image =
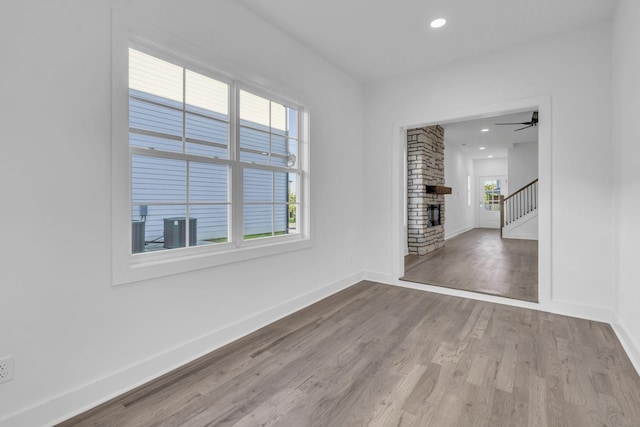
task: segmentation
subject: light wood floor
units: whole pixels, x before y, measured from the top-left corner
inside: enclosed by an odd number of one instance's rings
[[[65,426],[386,426],[481,427],[546,426],[589,427],[640,427],[640,380],[609,325],[530,310],[368,282],[362,282],[237,341],[165,377],[60,425]]]
[[[400,279],[402,280],[476,292],[533,302],[538,302],[538,246],[535,240],[501,239],[498,229],[477,228],[447,240],[444,247],[423,256],[410,255],[405,258],[405,275]]]

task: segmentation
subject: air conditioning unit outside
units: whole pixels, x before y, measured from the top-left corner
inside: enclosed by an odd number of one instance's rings
[[[174,218],[164,218],[164,243],[163,247],[169,249],[184,247],[186,242],[185,238],[186,232],[186,219],[183,217],[176,217]],[[189,246],[195,246],[197,241],[197,218],[189,218]]]
[[[132,253],[139,253],[145,251],[145,221],[141,220],[132,220]]]

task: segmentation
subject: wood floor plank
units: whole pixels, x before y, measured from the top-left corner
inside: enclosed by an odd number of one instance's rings
[[[528,409],[528,427],[545,427],[549,424],[547,417],[547,403],[546,382],[544,378],[533,376],[531,379],[532,388],[530,394]]]
[[[458,425],[473,426],[484,426],[488,425],[495,397],[496,388],[488,383],[482,383],[479,385],[470,384],[468,381],[463,384],[459,397],[461,404],[461,409],[458,419]]]
[[[502,390],[496,390],[491,408],[491,413],[488,425],[495,427],[511,427],[517,425],[513,420],[513,416],[514,398],[513,394],[501,391]]]
[[[577,427],[640,427],[640,379],[609,325],[536,311],[435,294],[364,281],[270,325],[123,396],[65,422],[60,426],[145,426],[164,427],[243,426],[413,426],[498,427],[502,426]]]
[[[404,412],[400,406],[404,403],[416,387],[417,383],[423,376],[426,371],[426,367],[416,363],[411,370],[394,386],[389,389],[387,394],[371,418],[370,425],[375,426],[381,426],[398,425],[403,417]]]
[[[515,342],[508,340],[505,344],[496,380],[496,388],[505,392],[512,393],[513,391],[514,378],[516,373],[516,366],[518,354],[517,344]]]

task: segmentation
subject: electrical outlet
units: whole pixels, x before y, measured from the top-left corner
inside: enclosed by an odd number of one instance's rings
[[[14,360],[13,356],[8,356],[0,359],[0,383],[9,382],[7,381],[13,380],[14,376]]]

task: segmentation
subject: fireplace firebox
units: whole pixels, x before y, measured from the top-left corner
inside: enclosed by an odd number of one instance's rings
[[[427,206],[428,222],[428,227],[432,227],[434,226],[441,225],[441,219],[440,215],[441,209],[441,205],[439,204],[430,204]]]

